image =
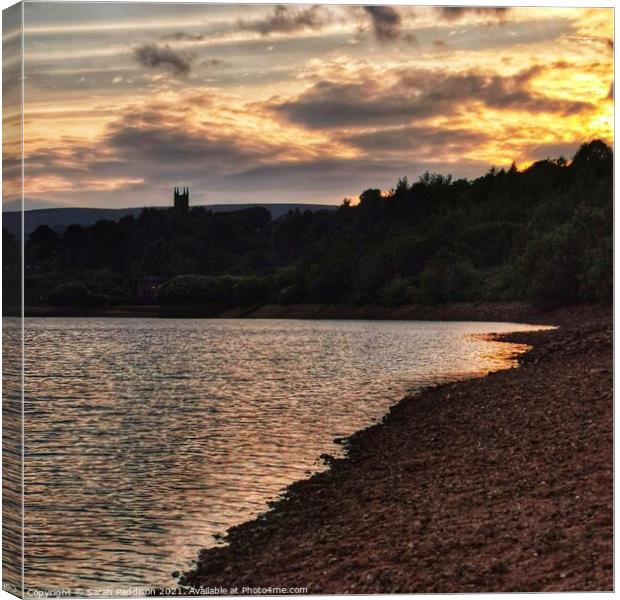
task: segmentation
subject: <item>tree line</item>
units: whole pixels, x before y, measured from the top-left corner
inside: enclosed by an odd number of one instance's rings
[[[582,301],[611,301],[613,280],[613,154],[604,142],[596,140],[582,145],[570,162],[564,158],[540,160],[525,169],[493,169],[472,181],[428,172],[412,183],[402,177],[390,191],[366,189],[355,203],[346,198],[336,210],[293,212],[274,220],[264,207],[217,214],[201,206],[186,213],[161,209],[145,209],[138,217],[127,216],[118,221],[100,221],[88,228],[73,224],[60,233],[42,225],[28,237],[25,247],[25,304],[130,304],[136,301],[136,286],[144,277],[158,277],[164,282],[157,291],[158,303],[225,306],[306,302],[398,305],[419,302],[528,300],[548,307]],[[5,265],[20,251],[15,240],[4,230]]]

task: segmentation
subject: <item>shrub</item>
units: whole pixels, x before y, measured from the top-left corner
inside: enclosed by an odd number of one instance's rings
[[[505,301],[510,300],[518,296],[515,285],[515,276],[513,266],[509,264],[503,264],[498,266],[486,269],[480,273],[481,282],[479,299],[487,301]]]
[[[396,277],[381,288],[379,295],[379,299],[380,303],[389,306],[396,306],[405,304],[411,301],[412,287],[411,282],[408,278]]]
[[[236,278],[228,275],[217,277],[198,275],[181,275],[172,278],[160,286],[157,291],[157,300],[162,304],[199,305],[204,304],[218,304],[231,305],[234,300]]]
[[[229,305],[233,303],[235,295],[235,286],[237,282],[237,278],[230,275],[226,275],[218,277],[213,277],[207,286],[206,292],[207,300],[212,302],[223,303]]]
[[[275,287],[279,290],[286,288],[293,285],[297,283],[297,269],[293,266],[289,266],[287,267],[281,268],[275,271],[273,279]]]
[[[607,303],[613,302],[613,242],[611,238],[603,238],[596,247],[588,250],[585,254],[584,258],[585,268],[581,276],[581,291],[582,299],[589,300],[596,300]]]
[[[569,224],[564,224],[534,239],[526,246],[525,251],[519,262],[519,268],[526,294],[529,299],[545,307],[552,307],[577,302],[580,298],[581,246],[579,232]]]
[[[159,286],[156,293],[156,297],[159,303],[164,304],[199,304],[205,302],[208,296],[207,291],[211,278],[199,275],[180,275],[172,278]]]
[[[420,298],[423,302],[434,304],[447,302],[468,300],[474,297],[479,283],[479,275],[468,260],[454,255],[446,254],[435,259],[423,270],[420,276]]]
[[[267,287],[264,281],[256,276],[247,276],[238,279],[235,286],[235,304],[243,306],[250,305],[265,301],[267,294]]]
[[[352,286],[355,263],[347,258],[338,255],[336,252],[326,256],[316,264],[311,266],[306,275],[307,287],[309,295],[312,300],[322,302],[335,300],[343,296],[349,292]]]
[[[426,267],[422,272],[420,276],[420,286],[419,293],[421,301],[431,304],[435,304],[445,302],[449,294],[448,283],[448,271],[445,265],[434,264]]]

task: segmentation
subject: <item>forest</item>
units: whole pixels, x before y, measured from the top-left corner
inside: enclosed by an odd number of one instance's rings
[[[356,202],[346,198],[336,210],[291,212],[273,221],[268,210],[257,208],[217,214],[201,206],[182,213],[173,209],[145,209],[138,217],[128,216],[117,222],[103,220],[87,228],[73,224],[60,233],[42,225],[30,235],[25,244],[25,305],[111,305],[136,304],[138,283],[147,277],[159,282],[154,301],[160,304],[225,307],[266,303],[332,303],[397,305],[415,303],[524,300],[548,307],[586,301],[611,302],[613,281],[613,152],[603,141],[585,142],[570,161],[563,157],[538,161],[524,170],[493,168],[473,181],[427,172],[413,183],[402,177],[391,190],[366,189]],[[19,276],[19,244],[5,229],[3,233],[5,304],[19,304]]]

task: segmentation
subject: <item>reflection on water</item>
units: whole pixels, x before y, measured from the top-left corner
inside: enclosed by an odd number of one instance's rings
[[[22,323],[20,319],[3,317],[2,322],[2,575],[3,589],[15,595],[22,594],[22,491],[22,391],[23,387],[22,374]]]
[[[322,453],[338,454],[341,448],[332,441],[375,422],[406,393],[436,382],[467,377],[512,366],[516,345],[488,341],[472,334],[524,330],[529,326],[492,323],[381,322],[366,321],[81,319],[26,319],[26,587],[63,587],[84,588],[174,584],[171,572],[186,569],[202,547],[214,544],[213,535],[257,515],[287,484],[321,468],[317,460]]]

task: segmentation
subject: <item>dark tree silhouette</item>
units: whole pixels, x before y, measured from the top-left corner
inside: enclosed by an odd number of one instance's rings
[[[513,163],[508,170],[493,168],[477,179],[453,181],[452,177],[428,172],[412,183],[403,176],[387,194],[372,188],[361,193],[357,205],[346,199],[338,209],[314,212],[294,210],[274,221],[264,207],[228,213],[215,213],[201,207],[188,210],[145,209],[139,217],[125,217],[118,222],[102,221],[86,228],[73,224],[62,233],[43,226],[30,235],[26,247],[26,303],[62,302],[58,285],[80,284],[99,301],[106,296],[110,302],[134,302],[140,280],[170,280],[160,288],[159,301],[168,304],[250,305],[265,302],[376,302],[392,305],[413,302],[526,299],[548,305],[582,301],[611,301],[612,287],[613,153],[603,141],[595,140],[582,145],[570,163],[563,158],[541,160],[520,172]],[[19,247],[5,232],[4,257],[19,256]]]

